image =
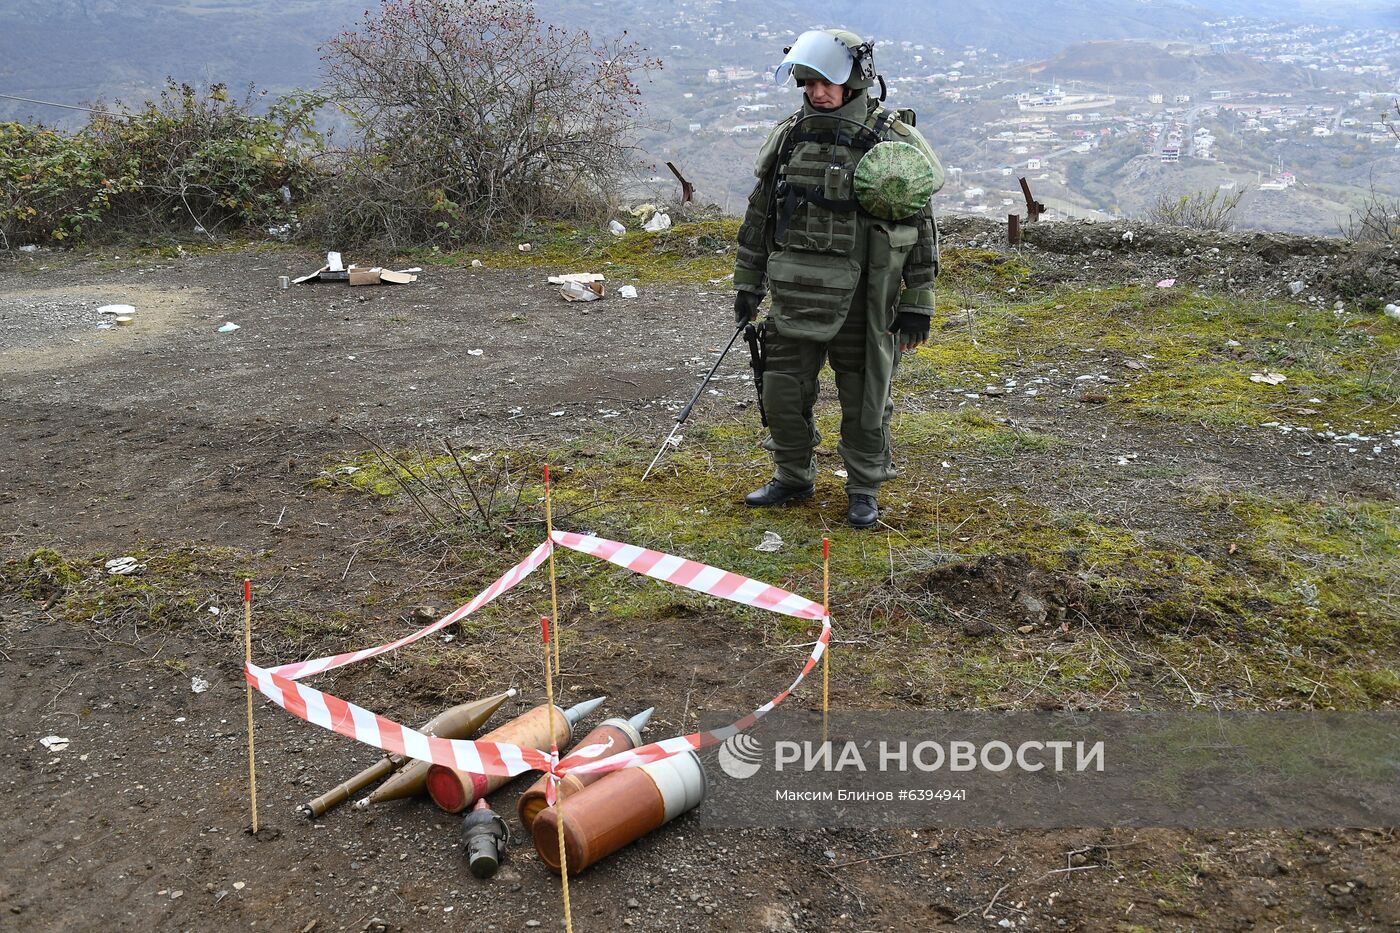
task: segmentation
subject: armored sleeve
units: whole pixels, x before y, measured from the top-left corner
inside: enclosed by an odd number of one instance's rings
[[[756,184],[750,196],[744,219],[739,230],[734,280],[737,289],[763,295],[767,289],[766,269],[769,254],[773,248],[775,218],[771,210],[774,175],[773,169],[778,159],[782,145],[797,115],[793,114],[773,129],[759,153],[755,168]]]
[[[939,271],[939,242],[937,225],[931,200],[915,218],[919,234],[916,244],[905,264],[903,272],[904,288],[899,301],[899,309],[932,315],[935,307],[934,283]],[[942,187],[945,176],[941,162],[921,134],[911,128],[907,141],[919,147],[929,160],[938,178],[938,188]]]
[[[772,181],[771,176],[759,178],[749,198],[747,209],[738,234],[738,243],[734,279],[736,289],[763,295],[767,289],[766,269],[772,241],[774,219],[770,210]]]

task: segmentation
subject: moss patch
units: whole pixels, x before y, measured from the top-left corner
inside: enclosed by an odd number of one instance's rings
[[[701,284],[730,275],[733,271],[739,220],[732,218],[681,223],[655,234],[633,229],[619,238],[604,228],[580,229],[557,225],[532,230],[521,239],[532,243],[530,252],[520,252],[514,244],[482,252],[417,253],[413,256],[420,262],[465,265],[478,258],[487,269],[525,269],[546,268],[552,271],[586,271],[604,273],[612,283],[633,282],[644,284]]]
[[[1103,389],[1109,403],[1121,411],[1145,417],[1196,421],[1225,426],[1276,421],[1318,429],[1357,425],[1378,429],[1400,425],[1400,333],[1381,316],[1306,307],[1278,301],[1256,301],[1152,288],[1124,287],[1107,289],[1064,289],[1030,302],[991,301],[976,309],[971,323],[949,330],[936,330],[930,343],[909,357],[903,371],[912,388],[971,386],[998,376],[1044,373],[1051,369],[1088,366],[1107,369],[1114,381]],[[1251,382],[1254,372],[1276,372],[1288,378],[1281,386]]]

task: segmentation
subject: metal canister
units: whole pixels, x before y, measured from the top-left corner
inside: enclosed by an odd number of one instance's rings
[[[606,698],[600,697],[576,705],[567,710],[541,704],[476,740],[480,742],[495,742],[542,750],[550,748],[551,737],[561,746],[567,744],[571,737],[574,725],[598,707]],[[426,784],[429,795],[440,808],[452,813],[461,812],[478,800],[512,780],[510,776],[481,774],[461,771],[438,764],[428,767]]]
[[[596,744],[608,747],[599,757],[604,757],[642,745],[641,735],[655,708],[650,708],[628,719],[611,718],[601,723],[578,743],[579,748]],[[546,808],[547,777],[543,776],[522,795],[517,804],[517,811],[525,832],[529,833],[538,814]],[[561,798],[569,796],[606,776],[605,772],[592,774],[567,774],[560,780],[557,791]]]
[[[559,811],[563,812],[564,838],[570,876],[580,872],[614,852],[700,804],[706,794],[707,780],[698,756],[692,750],[644,765],[615,771],[572,795],[559,806],[544,809],[534,820],[532,833],[538,855],[553,871],[560,871],[558,839]]]

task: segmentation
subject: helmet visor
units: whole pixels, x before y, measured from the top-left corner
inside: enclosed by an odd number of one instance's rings
[[[817,72],[833,84],[845,84],[851,75],[854,63],[853,56],[844,42],[830,33],[820,30],[811,30],[800,35],[774,73],[775,83],[785,83],[795,66],[804,66]]]

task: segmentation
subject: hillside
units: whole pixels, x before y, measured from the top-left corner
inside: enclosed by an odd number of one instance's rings
[[[1116,92],[1148,93],[1163,87],[1189,92],[1216,89],[1299,89],[1311,87],[1314,79],[1304,69],[1261,62],[1243,55],[1212,52],[1208,45],[1172,42],[1124,41],[1094,41],[1074,43],[1052,58],[1025,65],[1024,72],[1028,77],[1043,81],[1072,81]]]
[[[261,833],[249,834],[239,580],[253,579],[252,655],[256,663],[316,657],[394,640],[467,599],[544,539],[540,463],[554,466],[554,526],[660,549],[813,595],[822,593],[821,538],[831,539],[832,710],[903,714],[945,728],[945,711],[1103,712],[1392,711],[1400,700],[1400,469],[1400,325],[1345,294],[1371,268],[1393,285],[1400,254],[1363,255],[1337,240],[1201,236],[1135,225],[1037,224],[1014,250],[990,222],[949,222],[932,341],[902,361],[892,430],[901,477],[882,490],[883,526],[871,533],[844,528],[833,384],[826,379],[815,411],[824,436],[815,498],[775,513],[746,509],[740,498],[769,475],[745,357],[730,354],[676,445],[647,482],[641,473],[731,330],[732,221],[708,221],[654,234],[534,230],[536,250],[346,256],[346,260],[425,267],[412,285],[353,289],[332,282],[279,289],[276,276],[316,269],[324,256],[283,246],[6,254],[0,257],[0,665],[0,725],[16,753],[1,757],[0,913],[23,930],[267,929],[361,933],[556,928],[560,885],[519,834],[492,882],[467,875],[457,820],[422,799],[334,812],[312,824],[292,808],[377,759],[374,751],[255,700]],[[723,823],[728,776],[706,750],[713,798],[573,880],[575,929],[787,933],[979,929],[1132,930],[1377,929],[1400,923],[1400,841],[1390,829],[1320,828],[1315,806],[1281,829],[1150,827],[1131,814],[1100,829],[974,826],[976,800],[890,825],[811,830]],[[721,711],[750,709],[790,681],[814,628],[566,556],[559,563],[561,687],[571,699],[607,695],[609,716],[656,706],[650,739],[686,732]],[[551,603],[543,572],[454,628],[370,662],[315,677],[315,686],[414,724],[452,703],[515,686],[509,716],[542,701],[538,619]],[[587,306],[562,301],[547,274],[604,270],[610,297]],[[135,304],[131,325],[98,330],[98,304]],[[490,798],[513,827],[518,781]],[[813,710],[822,694],[810,681],[787,702]],[[126,556],[137,572],[112,574],[106,562]],[[624,282],[639,286],[635,301],[611,297]]]

